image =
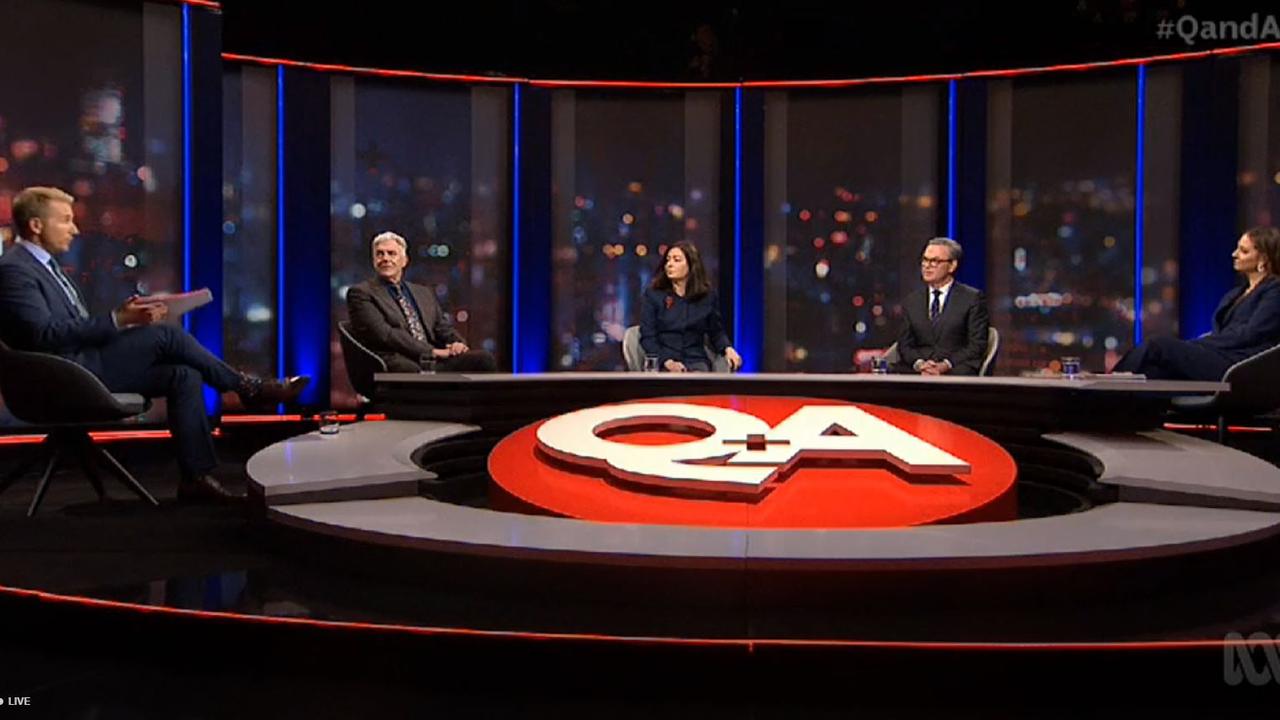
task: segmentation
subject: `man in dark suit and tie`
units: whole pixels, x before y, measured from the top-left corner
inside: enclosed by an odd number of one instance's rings
[[[488,372],[496,369],[496,361],[490,353],[482,350],[471,350],[453,326],[437,301],[431,288],[404,280],[404,270],[408,263],[407,242],[401,235],[385,231],[372,240],[372,260],[377,277],[349,288],[346,298],[352,333],[356,339],[383,358],[390,372],[417,372],[422,369],[423,359],[430,359],[441,370],[457,372]]]
[[[209,352],[180,327],[162,324],[168,307],[133,296],[107,315],[92,315],[74,281],[65,274],[54,256],[67,252],[79,232],[74,220],[72,195],[56,188],[32,187],[21,191],[11,203],[17,241],[0,259],[0,338],[13,349],[55,354],[76,362],[97,376],[111,392],[137,393],[147,397],[166,396],[169,423],[177,448],[182,475],[179,490],[179,500],[225,500],[237,497],[208,474],[218,465],[201,387],[206,383],[222,392],[237,392],[248,406],[258,406],[295,400],[310,378],[300,377],[267,381],[240,373]]]
[[[899,372],[926,375],[978,375],[987,350],[989,317],[983,292],[954,280],[954,274],[962,257],[962,247],[952,239],[939,237],[929,241],[921,256],[921,275],[927,287],[911,294],[904,300],[905,322],[898,340],[899,363],[895,369]]]

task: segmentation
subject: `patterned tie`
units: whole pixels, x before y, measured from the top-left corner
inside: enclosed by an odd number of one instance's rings
[[[54,258],[49,258],[48,264],[65,292],[72,301],[79,315],[83,319],[90,316],[78,292],[75,287],[65,275]]]
[[[427,341],[426,334],[418,314],[411,305],[399,285],[393,285],[391,288],[392,293],[395,297],[405,318],[410,332],[414,338],[425,343]]]
[[[941,305],[940,301],[941,289],[932,289],[932,295],[933,295],[929,313],[931,321],[936,323],[941,311]]]

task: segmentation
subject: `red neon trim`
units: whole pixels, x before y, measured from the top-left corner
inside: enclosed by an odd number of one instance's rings
[[[238,424],[273,423],[284,422],[299,422],[303,420],[303,416],[299,414],[294,414],[270,415],[266,414],[256,415],[223,415],[221,423],[225,425]]]
[[[223,415],[222,424],[240,425],[291,422],[318,421],[321,417],[317,414],[313,415],[289,414],[276,415],[262,414],[245,414],[241,415]],[[354,422],[359,418],[355,413],[337,414],[337,420],[344,422]],[[387,420],[387,416],[383,414],[369,414],[364,416],[364,420],[374,422]]]
[[[514,84],[525,81],[519,78],[456,74],[431,73],[416,71],[380,69],[333,64],[316,63],[274,58],[267,58],[224,52],[221,56],[223,60],[273,66],[280,66],[312,70],[320,72],[335,72],[359,74],[398,78],[411,78],[441,81],[485,83]]]
[[[1170,430],[1207,430],[1217,431],[1217,425],[1198,424],[1164,423],[1163,428]],[[1228,432],[1239,433],[1260,433],[1271,432],[1271,428],[1266,427],[1246,426],[1228,426]]]
[[[46,436],[43,433],[38,435],[13,435],[0,437],[0,446],[5,445],[14,445],[37,444],[43,442]]]
[[[1098,642],[1013,642],[1009,643],[941,641],[881,641],[826,639],[685,638],[664,636],[628,636],[586,633],[561,633],[491,630],[324,620],[251,615],[218,611],[195,610],[145,605],[0,586],[0,594],[50,603],[164,616],[230,621],[258,625],[304,626],[330,631],[392,632],[425,636],[452,636],[541,641],[620,643],[634,645],[739,647],[751,652],[757,647],[906,649],[928,651],[1136,651],[1280,645],[1280,639],[1255,640],[1189,640]]]
[[[127,431],[95,431],[88,433],[93,441],[98,443],[134,440],[162,440],[171,438],[171,432],[167,430],[131,430]],[[44,434],[34,434],[32,435],[20,435],[0,436],[0,446],[7,445],[18,445],[41,444],[48,436]],[[220,428],[214,428],[210,434],[214,437],[222,437],[222,432]]]
[[[527,84],[537,87],[580,87],[603,88],[680,89],[692,90],[713,89],[735,89],[744,85],[743,83],[731,82],[698,83],[678,82],[622,81],[561,80],[549,80],[529,79]]]
[[[167,439],[171,437],[170,430],[146,430],[144,431],[98,431],[89,433],[90,437],[96,442],[108,442],[126,440],[148,440]]]
[[[1280,41],[1252,45],[1125,59],[1024,68],[987,70],[953,73],[822,80],[775,80],[709,83],[540,79],[431,73],[416,71],[380,69],[260,57],[231,53],[222,53],[223,60],[275,66],[279,65],[328,72],[340,72],[388,77],[414,78],[445,81],[513,84],[524,83],[537,87],[570,88],[682,89],[687,90],[711,89],[812,87],[835,88],[877,84],[894,84],[940,82],[963,79],[1024,76],[1060,72],[1073,72],[1131,67],[1149,64],[1181,61],[1280,49]],[[204,2],[204,0],[184,0],[188,2]]]
[[[782,88],[793,87],[797,88],[812,87],[832,88],[876,84],[898,84],[932,82],[944,82],[965,77],[964,73],[954,73],[950,74],[928,74],[901,76],[889,76],[853,79],[829,80],[786,80],[764,81],[746,81],[740,84],[744,88]]]
[[[153,440],[170,439],[171,433],[167,430],[131,430],[127,431],[96,431],[88,433],[94,442],[114,442],[128,440]],[[33,435],[16,435],[0,437],[0,445],[16,445],[39,444],[45,440],[48,435],[42,434]],[[216,429],[213,434],[217,435]]]
[[[905,83],[946,81],[962,79],[1023,76],[1057,72],[1072,72],[1129,67],[1149,64],[1200,59],[1216,56],[1240,54],[1257,51],[1280,49],[1280,42],[1243,46],[1136,58],[1024,68],[974,71],[949,74],[924,75],[837,80],[791,81],[750,81],[742,83],[743,88],[796,87],[836,87],[880,83]]]
[[[221,4],[212,0],[178,0],[183,4],[201,7],[213,10],[221,10]]]
[[[132,430],[128,431],[95,431],[88,434],[97,442],[110,442],[124,440],[144,440],[167,439],[171,437],[170,430]],[[320,420],[318,415],[305,416],[297,415],[228,415],[222,417],[221,424],[239,425],[311,421]],[[23,434],[21,435],[0,435],[0,446],[13,445],[40,444],[46,438],[46,434]],[[368,422],[378,422],[387,420],[386,414],[366,414],[363,419]],[[342,422],[355,422],[359,418],[355,413],[338,414],[337,419]],[[215,428],[212,432],[213,437],[222,437],[221,428]]]

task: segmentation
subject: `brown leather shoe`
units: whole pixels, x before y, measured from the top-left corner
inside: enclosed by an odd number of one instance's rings
[[[194,477],[186,477],[181,480],[178,487],[177,498],[179,503],[187,504],[204,503],[236,503],[244,500],[244,496],[227,489],[216,479],[208,474]]]
[[[297,399],[310,382],[310,376],[303,375],[277,379],[263,380],[251,387],[238,391],[242,403],[247,407],[261,407],[292,402]]]

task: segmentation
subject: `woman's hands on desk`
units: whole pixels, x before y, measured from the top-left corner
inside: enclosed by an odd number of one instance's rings
[[[742,366],[742,357],[731,347],[727,347],[724,353],[731,371],[735,371]],[[668,359],[663,363],[663,367],[669,372],[688,372],[688,368],[682,363],[673,359]]]

